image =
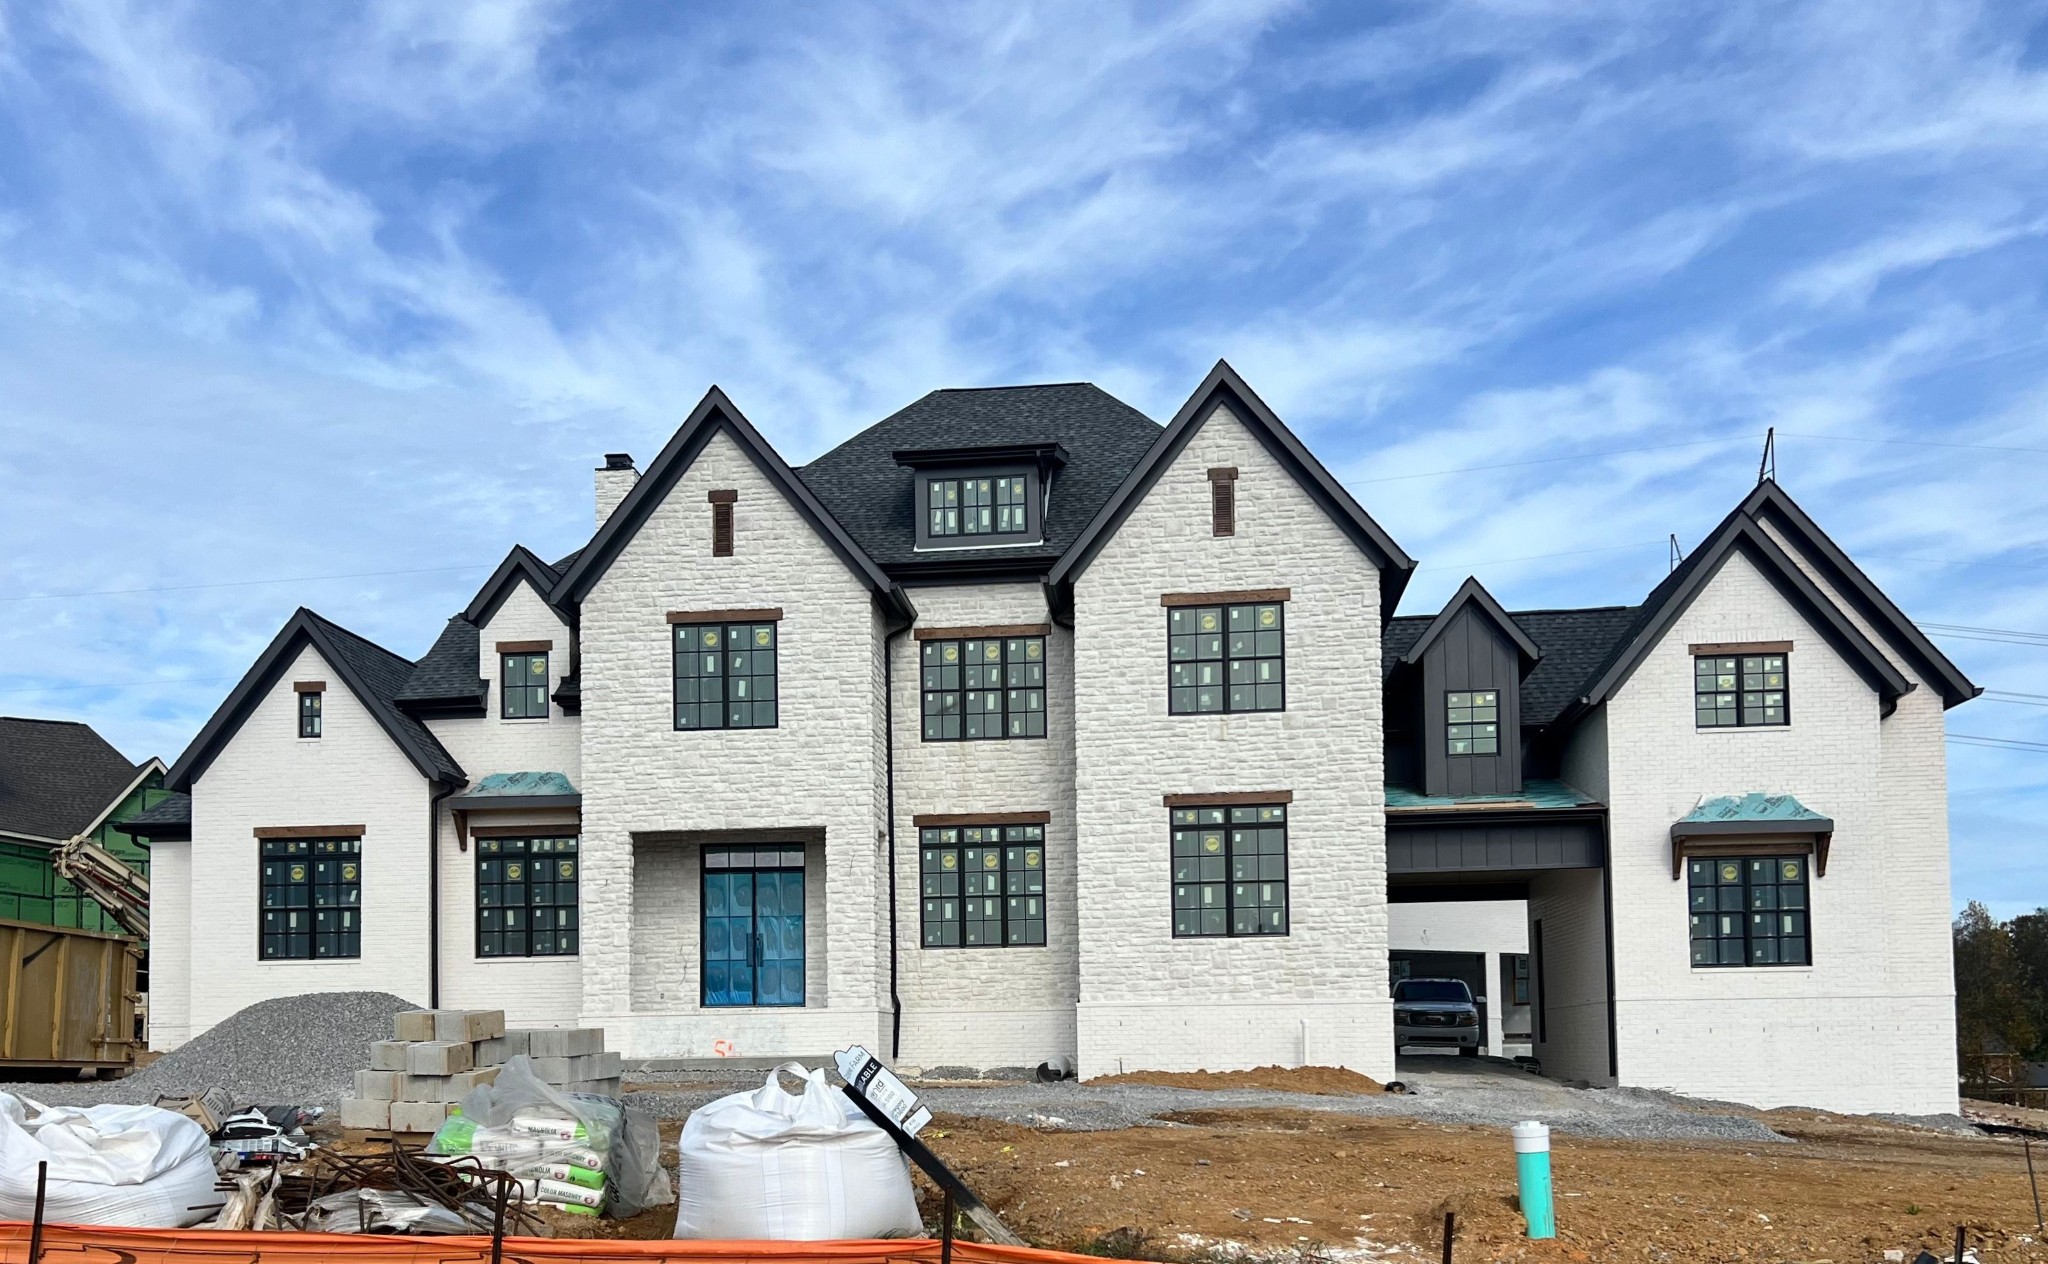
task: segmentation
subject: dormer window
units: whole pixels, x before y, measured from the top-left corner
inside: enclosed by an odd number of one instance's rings
[[[1043,516],[1047,494],[1067,454],[1058,444],[1021,444],[996,447],[900,450],[893,454],[897,462],[911,471],[912,508],[917,549],[973,549],[1042,543],[1044,532]]]
[[[925,478],[928,534],[933,537],[1028,534],[1029,530],[1029,475],[1012,474],[991,477]]]

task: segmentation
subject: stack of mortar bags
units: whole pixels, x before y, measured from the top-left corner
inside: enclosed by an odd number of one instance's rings
[[[674,1200],[669,1178],[659,1161],[659,1138],[653,1118],[610,1097],[561,1091],[536,1076],[528,1058],[518,1055],[504,1065],[493,1083],[475,1088],[434,1135],[427,1154],[453,1157],[469,1155],[520,1180],[518,1192],[525,1202],[549,1205],[573,1214],[630,1217],[645,1208]]]

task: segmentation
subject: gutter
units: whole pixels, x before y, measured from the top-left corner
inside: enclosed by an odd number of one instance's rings
[[[887,867],[889,923],[889,997],[891,1008],[890,1059],[892,1063],[899,1058],[903,1010],[899,989],[899,914],[900,894],[897,876],[897,829],[895,795],[893,664],[893,644],[911,626],[907,621],[904,626],[890,631],[884,637],[885,745],[885,807],[887,822]]]
[[[442,803],[462,787],[434,782],[440,789],[429,797],[429,899],[428,922],[429,946],[429,1009],[439,1009],[441,991],[439,833],[439,809]]]

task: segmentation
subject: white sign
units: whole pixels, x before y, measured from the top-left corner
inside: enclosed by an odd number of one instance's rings
[[[834,1060],[841,1076],[847,1084],[854,1087],[887,1118],[904,1132],[914,1136],[931,1121],[932,1113],[906,1084],[863,1047],[856,1045],[835,1053]]]

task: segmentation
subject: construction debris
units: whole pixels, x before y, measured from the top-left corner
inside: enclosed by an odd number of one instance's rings
[[[502,1010],[403,1010],[393,1017],[393,1039],[370,1042],[368,1068],[355,1072],[353,1095],[341,1102],[340,1121],[344,1127],[407,1133],[434,1133],[454,1112],[454,1107],[476,1089],[493,1083],[505,1063],[516,1057],[529,1057],[532,1073],[543,1082],[562,1091],[615,1098],[619,1095],[623,1065],[620,1053],[604,1051],[603,1029],[506,1029]]]

